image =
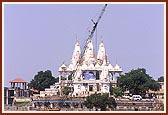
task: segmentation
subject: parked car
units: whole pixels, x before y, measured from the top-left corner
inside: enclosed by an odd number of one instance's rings
[[[139,95],[132,95],[134,96],[130,97],[130,100],[135,101],[141,101],[142,99],[143,98]]]
[[[129,96],[124,96],[126,95],[122,96],[123,98],[128,99],[131,97]]]

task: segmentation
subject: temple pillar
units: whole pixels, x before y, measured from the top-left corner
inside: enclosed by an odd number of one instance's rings
[[[96,71],[93,71],[94,75],[96,75]]]
[[[35,103],[34,104],[33,102],[32,107],[35,107]]]
[[[115,71],[112,76],[113,76],[113,81],[115,81]]]
[[[53,108],[53,103],[50,103],[50,107]]]
[[[68,75],[70,74],[66,73],[66,80],[68,80]]]
[[[59,84],[61,81],[61,73],[59,76]]]

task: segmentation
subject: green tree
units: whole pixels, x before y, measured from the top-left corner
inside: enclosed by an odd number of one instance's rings
[[[49,70],[45,71],[44,72],[42,71],[38,72],[34,77],[35,78],[31,80],[29,84],[28,83],[29,88],[33,88],[40,91],[44,91],[46,89],[44,88],[49,88],[50,86],[51,85],[55,83],[57,81],[55,77],[53,77],[51,71]]]
[[[115,97],[119,97],[120,95],[120,97],[124,94],[121,88],[119,87],[114,87],[112,88],[113,92],[112,90],[113,93],[112,93]]]
[[[69,87],[63,87],[61,91],[62,91],[63,94],[67,95],[71,92],[71,88]]]
[[[110,87],[109,92],[110,90],[110,95],[113,95],[113,87],[111,83],[110,82]]]
[[[158,82],[164,82],[164,77],[162,76],[158,78]]]
[[[59,77],[56,77],[56,81],[58,84],[59,80]]]
[[[94,93],[96,94],[93,94],[87,97],[85,102],[84,103],[84,104],[87,108],[92,109],[94,107],[99,108],[102,110],[100,111],[105,111],[107,107],[107,106],[112,109],[115,109],[116,107],[116,103],[113,97],[108,97],[110,96],[106,93],[105,92],[102,96],[99,92],[99,94]]]
[[[148,91],[150,89],[156,91],[160,89],[160,85],[150,76],[147,73],[146,75],[146,70],[143,68],[139,68],[135,70],[132,70],[128,73],[124,74],[126,75],[120,75],[117,79],[117,85],[122,88],[123,91],[129,90],[131,92],[129,93],[136,94],[145,95],[146,91]]]

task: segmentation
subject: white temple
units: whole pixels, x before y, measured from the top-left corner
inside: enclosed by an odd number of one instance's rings
[[[113,86],[117,85],[115,80],[114,77],[115,72],[120,74],[122,72],[122,68],[118,65],[112,66],[109,62],[107,58],[106,52],[103,41],[100,43],[97,55],[96,57],[95,55],[92,41],[90,40],[87,42],[86,49],[82,57],[82,53],[79,42],[77,39],[75,46],[72,56],[71,61],[69,65],[62,64],[58,71],[59,71],[59,77],[60,91],[61,93],[61,88],[65,86],[71,87],[73,90],[74,91],[70,94],[73,96],[78,97],[85,97],[96,92],[99,93],[109,93],[110,88],[110,84]],[[69,78],[71,77],[72,79]]]

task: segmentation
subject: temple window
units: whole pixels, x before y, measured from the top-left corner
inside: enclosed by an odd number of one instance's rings
[[[89,91],[93,91],[93,85],[89,85]]]
[[[99,80],[100,79],[99,75],[99,71],[96,71],[96,80]]]
[[[88,83],[83,83],[83,86],[88,86]]]

